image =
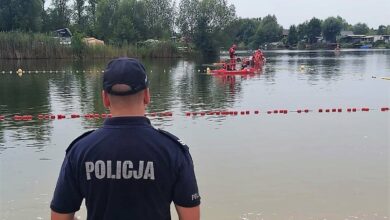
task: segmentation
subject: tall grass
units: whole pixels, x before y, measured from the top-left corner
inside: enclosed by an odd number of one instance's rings
[[[121,46],[105,45],[88,46],[81,42],[80,36],[75,36],[76,38],[72,40],[72,45],[61,45],[58,40],[48,35],[36,33],[10,32],[0,32],[0,59],[58,59],[79,58],[83,59],[106,58],[111,58],[124,56],[133,57],[167,58],[179,57],[180,55],[175,44],[171,42],[161,42],[151,45],[135,46],[126,44]]]
[[[137,55],[142,56],[140,57],[159,58],[171,58],[180,57],[179,51],[176,45],[172,42],[166,42],[168,41],[164,42],[161,42],[149,45],[144,45],[137,48]]]
[[[73,56],[71,48],[64,46],[59,44],[58,40],[43,34],[14,32],[0,32],[0,58],[5,59],[29,59],[36,58],[40,59],[47,58],[58,58],[56,57],[68,58]]]

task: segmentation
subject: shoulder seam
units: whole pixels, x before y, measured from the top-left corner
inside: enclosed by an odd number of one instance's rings
[[[90,134],[96,130],[91,130],[89,131],[88,131],[84,133],[72,141],[71,143],[66,150],[66,154],[70,153],[69,152],[76,143],[82,139]]]
[[[168,138],[174,142],[179,146],[180,146],[181,150],[186,151],[190,150],[189,149],[189,148],[182,140],[170,133],[161,129],[156,129],[158,132]]]

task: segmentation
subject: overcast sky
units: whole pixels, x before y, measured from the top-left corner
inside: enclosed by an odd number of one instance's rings
[[[275,14],[278,19],[278,22],[286,29],[288,29],[290,25],[295,24],[296,25],[301,23],[314,17],[325,19],[330,16],[335,16],[339,15],[345,19],[351,24],[355,24],[359,22],[365,23],[369,26],[375,28],[382,24],[385,25],[390,25],[390,0],[228,0],[229,4],[235,4],[237,16],[244,18],[263,17],[269,14]]]

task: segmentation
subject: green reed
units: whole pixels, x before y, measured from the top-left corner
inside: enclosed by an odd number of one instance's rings
[[[124,44],[120,46],[108,45],[102,45],[88,46],[83,43],[80,36],[74,36],[72,40],[72,45],[61,45],[59,40],[46,34],[17,32],[0,32],[0,59],[65,59],[72,58],[83,59],[106,58],[111,58],[123,56],[134,57],[163,58],[179,57],[179,53],[175,44],[171,42],[164,42],[162,41],[152,45],[147,45],[137,46],[129,44]]]

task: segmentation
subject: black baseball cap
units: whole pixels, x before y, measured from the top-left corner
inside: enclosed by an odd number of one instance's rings
[[[145,68],[142,63],[136,59],[125,57],[112,60],[108,63],[107,67],[104,72],[103,79],[103,89],[108,93],[113,95],[122,96],[131,95],[140,92],[148,87],[148,80]],[[123,87],[120,91],[115,89],[115,85],[124,85],[128,86],[128,89],[123,90]]]

